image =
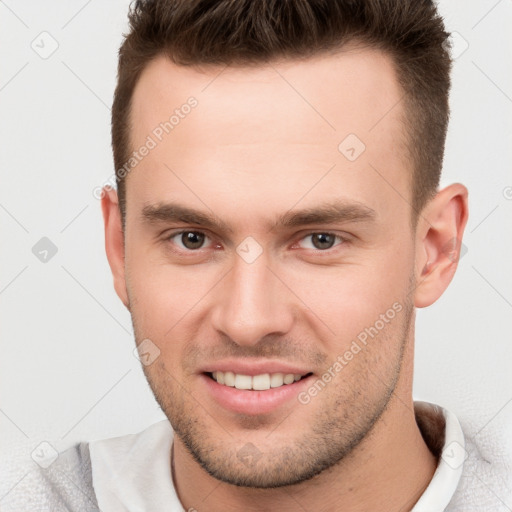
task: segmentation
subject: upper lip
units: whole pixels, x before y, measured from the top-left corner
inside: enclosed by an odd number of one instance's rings
[[[274,360],[263,360],[253,361],[236,359],[226,360],[210,363],[200,370],[201,373],[211,373],[215,371],[220,371],[225,372],[230,371],[236,374],[252,376],[269,373],[270,374],[278,373],[289,374],[299,374],[303,376],[311,372],[309,369],[285,362]]]

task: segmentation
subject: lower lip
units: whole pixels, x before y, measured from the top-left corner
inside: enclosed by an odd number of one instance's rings
[[[201,378],[206,387],[208,392],[218,404],[224,408],[236,413],[254,415],[270,413],[286,403],[297,399],[300,392],[307,387],[312,375],[290,384],[286,384],[280,387],[261,391],[249,390],[240,390],[236,388],[223,385],[218,383],[207,375],[201,374]]]

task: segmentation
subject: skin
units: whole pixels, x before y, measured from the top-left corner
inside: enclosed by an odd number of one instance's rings
[[[416,227],[411,223],[412,166],[404,144],[402,96],[390,57],[376,50],[348,48],[341,52],[301,61],[281,61],[253,68],[180,67],[161,57],[147,65],[133,95],[133,148],[141,146],[157,125],[193,95],[199,104],[128,174],[126,228],[123,234],[116,191],[106,189],[102,202],[107,252],[117,293],[132,315],[137,344],[148,337],[161,350],[158,358],[144,370],[155,395],[175,429],[173,482],[185,510],[311,510],[410,510],[429,483],[438,463],[422,439],[415,421],[412,394],[415,307],[425,307],[438,300],[456,271],[457,258],[445,249],[453,240],[456,255],[467,219],[467,189],[458,183],[444,188],[423,208]],[[306,405],[294,399],[265,414],[237,414],[220,406],[205,389],[202,367],[225,359],[290,362],[313,373],[316,381],[350,348],[352,341],[398,302],[402,309]],[[282,215],[340,202],[374,212],[369,218],[325,220],[291,226],[273,225]],[[182,220],[143,218],[144,207],[174,203],[214,217],[218,227]],[[353,163],[337,150],[339,143],[352,132],[367,148]],[[256,260],[248,264],[235,250],[250,235],[263,250]],[[183,230],[207,234],[201,249],[186,249],[175,234]],[[319,250],[312,244],[314,233],[334,233],[334,247]],[[238,455],[247,445],[259,455],[250,465]]]

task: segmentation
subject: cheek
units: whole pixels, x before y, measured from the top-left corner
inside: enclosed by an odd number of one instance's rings
[[[288,272],[285,278],[291,289],[300,297],[303,304],[304,315],[316,328],[317,332],[322,331],[326,333],[326,339],[330,340],[328,351],[338,353],[364,330],[373,326],[379,320],[378,327],[385,321],[385,331],[391,331],[400,324],[395,319],[397,309],[403,309],[411,299],[413,263],[409,248],[402,251],[390,250],[375,251],[375,254],[358,263],[353,262],[330,269],[323,267],[313,267],[307,272]],[[383,321],[381,315],[385,316]]]
[[[126,262],[127,274],[127,285],[132,315],[136,320],[139,334],[145,337],[152,337],[164,341],[175,334],[183,331],[190,324],[189,320],[200,310],[198,306],[215,284],[217,275],[214,269],[200,266],[187,266],[179,268],[164,261],[161,256],[156,257],[137,251],[127,252]],[[197,323],[197,317],[193,321]]]

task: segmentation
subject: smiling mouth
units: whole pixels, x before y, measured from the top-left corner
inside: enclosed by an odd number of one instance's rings
[[[251,376],[229,372],[216,371],[212,372],[207,372],[206,375],[221,385],[234,388],[241,390],[246,390],[263,391],[292,384],[312,375],[311,372],[304,375],[299,374],[267,373]]]

